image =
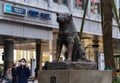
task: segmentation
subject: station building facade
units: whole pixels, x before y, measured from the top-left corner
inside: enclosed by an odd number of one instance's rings
[[[75,26],[79,34],[85,5],[85,0],[0,0],[0,50],[0,59],[2,60],[0,63],[4,63],[4,65],[6,69],[13,65],[13,63],[17,63],[20,58],[26,58],[26,59],[29,63],[31,59],[35,59],[36,61],[36,65],[42,65],[42,62],[48,61],[52,61],[54,59],[56,48],[56,41],[58,30],[58,24],[56,21],[56,13],[59,12],[63,13],[65,12],[70,13],[73,15],[73,19],[75,24]],[[89,0],[88,10],[86,16],[85,24],[84,25],[83,36],[81,41],[84,47],[85,47],[85,51],[88,59],[92,60],[96,60],[96,58],[99,54],[99,53],[103,52],[102,37],[101,23],[100,8],[100,0]],[[115,54],[119,54],[119,44],[120,34],[116,23],[114,19],[113,20],[113,40],[114,52]],[[119,11],[119,0],[115,0],[117,7],[118,13]],[[62,55],[64,54],[65,48],[63,48],[63,50],[61,54]],[[94,44],[99,45],[99,47],[95,47],[93,46]],[[62,56],[61,59],[62,61],[64,58],[64,56]]]

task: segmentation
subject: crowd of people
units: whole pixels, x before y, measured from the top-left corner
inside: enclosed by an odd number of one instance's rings
[[[19,60],[18,63],[19,64],[14,64],[13,67],[8,68],[5,74],[4,72],[3,74],[4,68],[3,69],[1,65],[0,68],[0,83],[2,83],[4,82],[2,81],[6,81],[3,83],[23,83],[28,83],[28,79],[31,80],[31,79],[34,80],[32,79],[37,80],[38,80],[38,77],[39,65],[36,65],[36,67],[34,71],[35,75],[35,77],[31,77],[31,71],[30,67],[31,66],[27,64],[29,63],[27,63],[25,58],[23,58]],[[30,77],[32,78],[30,79],[28,78]]]

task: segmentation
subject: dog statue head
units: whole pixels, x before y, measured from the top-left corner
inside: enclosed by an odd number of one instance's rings
[[[69,23],[70,22],[72,18],[72,14],[66,13],[58,13],[56,14],[57,16],[57,22],[60,23]]]

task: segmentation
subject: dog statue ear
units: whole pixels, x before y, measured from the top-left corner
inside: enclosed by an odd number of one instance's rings
[[[70,17],[72,17],[72,14],[70,14]]]
[[[72,17],[72,14],[67,15],[70,17]]]
[[[59,13],[56,13],[57,16],[59,16]]]

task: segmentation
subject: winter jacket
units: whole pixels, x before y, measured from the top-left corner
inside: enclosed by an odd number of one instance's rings
[[[28,79],[30,75],[30,71],[28,67],[22,66],[24,67],[20,66],[18,67],[16,67],[16,71],[18,76],[18,82],[16,83],[28,83]]]

